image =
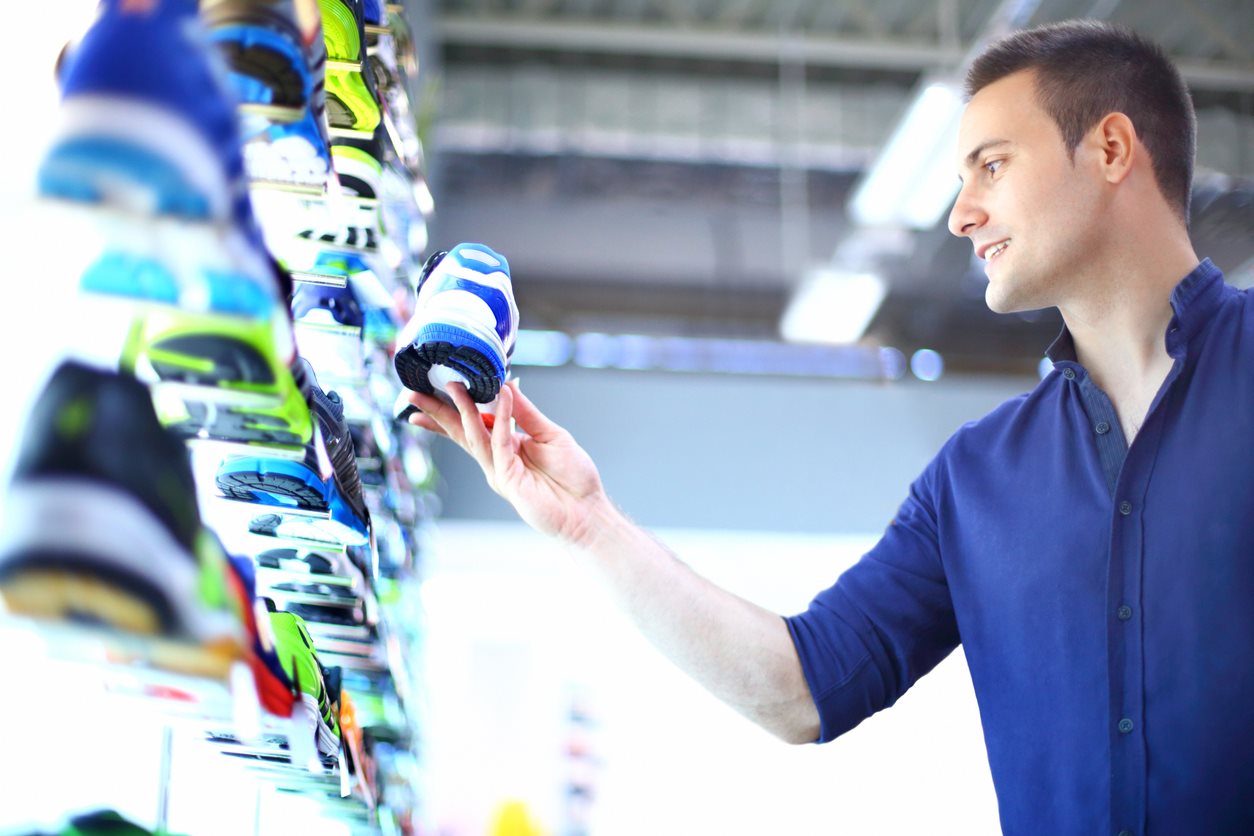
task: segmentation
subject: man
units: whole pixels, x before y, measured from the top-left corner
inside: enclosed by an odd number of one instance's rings
[[[1072,22],[1020,32],[992,46],[970,69],[957,163],[963,184],[948,223],[987,262],[989,306],[999,313],[1057,306],[1066,326],[1049,351],[1055,369],[1033,390],[958,430],[918,479],[880,542],[801,615],[784,619],[711,585],[613,507],[588,456],[514,386],[503,389],[490,434],[462,390],[452,392],[457,408],[417,394],[415,423],[449,436],[477,459],[490,483],[531,525],[574,546],[602,577],[646,636],[713,693],[787,742],[828,741],[890,704],[962,641],[978,697],[1003,828],[1007,833],[1162,834],[1254,832],[1254,679],[1254,307],[1192,250],[1187,230],[1195,128],[1191,101],[1178,73],[1158,48],[1107,24]]]

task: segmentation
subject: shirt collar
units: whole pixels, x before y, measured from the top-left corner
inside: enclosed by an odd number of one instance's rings
[[[1212,314],[1221,301],[1224,288],[1224,276],[1209,258],[1205,258],[1173,288],[1170,300],[1174,313],[1166,334],[1166,349],[1174,357],[1183,347],[1211,318]],[[1060,333],[1046,351],[1046,356],[1057,368],[1062,363],[1071,364],[1077,361],[1072,335],[1064,324]]]

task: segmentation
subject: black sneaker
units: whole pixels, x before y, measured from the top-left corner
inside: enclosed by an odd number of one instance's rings
[[[238,601],[230,594],[227,560],[215,536],[201,524],[190,460],[184,444],[158,422],[148,388],[133,378],[67,361],[56,370],[30,414],[6,504],[6,521],[0,536],[0,595],[10,611],[30,616],[102,624],[124,631],[189,640],[234,654],[240,651],[244,636]]]

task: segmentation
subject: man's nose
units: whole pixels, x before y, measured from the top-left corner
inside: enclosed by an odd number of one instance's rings
[[[960,190],[948,218],[948,229],[955,237],[967,237],[986,222],[987,216],[974,199],[966,184]]]

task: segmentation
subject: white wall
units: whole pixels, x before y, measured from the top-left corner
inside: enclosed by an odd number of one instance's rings
[[[519,524],[446,522],[439,526],[424,595],[430,631],[427,648],[431,738],[432,802],[435,819],[448,835],[484,833],[491,811],[508,798],[523,800],[549,832],[561,833],[562,729],[571,692],[584,693],[599,721],[593,744],[602,761],[592,831],[595,836],[709,834],[998,834],[996,807],[972,686],[961,650],[945,661],[894,706],[829,745],[792,747],[777,741],[731,711],[683,675],[642,639],[569,555]],[[665,530],[661,536],[689,565],[726,588],[783,614],[798,612],[874,542],[874,537],[806,536],[780,533]]]

